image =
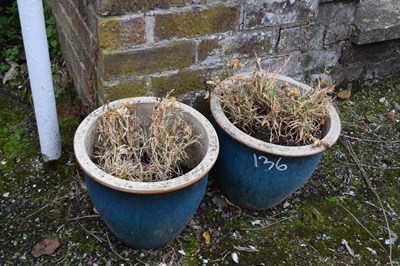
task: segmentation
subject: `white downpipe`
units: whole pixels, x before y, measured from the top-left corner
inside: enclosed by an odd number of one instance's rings
[[[43,161],[56,160],[61,157],[61,143],[60,136],[53,85],[50,60],[47,40],[45,23],[42,0],[17,0],[24,45],[28,68],[36,118]]]

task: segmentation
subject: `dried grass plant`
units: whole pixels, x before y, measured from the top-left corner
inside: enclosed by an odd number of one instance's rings
[[[230,65],[228,78],[223,82],[217,77],[207,83],[212,86],[216,86],[221,102],[222,107],[229,120],[237,127],[251,136],[270,143],[289,146],[298,146],[311,144],[315,146],[325,145],[321,140],[323,127],[329,117],[326,107],[331,100],[329,95],[333,90],[334,87],[325,80],[320,80],[318,86],[306,92],[297,87],[287,83],[282,83],[277,80],[277,76],[283,67],[273,75],[262,69],[260,61],[257,57],[255,70],[249,75],[236,75],[240,64],[238,60],[233,60]]]
[[[183,113],[177,108],[175,108],[176,100],[168,97],[160,99],[153,103],[151,118],[149,122],[145,125],[144,119],[137,116],[137,105],[128,103],[116,108],[107,107],[108,109],[101,117],[97,126],[98,138],[95,151],[95,157],[97,158],[99,166],[106,172],[120,178],[125,179],[142,182],[151,182],[167,180],[178,176],[184,173],[184,161],[188,159],[187,148],[195,143],[198,143],[200,136],[194,134],[192,126],[183,119]]]

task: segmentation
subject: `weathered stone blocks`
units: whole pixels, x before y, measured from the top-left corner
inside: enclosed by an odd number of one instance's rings
[[[216,75],[222,75],[223,66],[232,59],[237,58],[246,65],[245,70],[251,70],[256,55],[261,58],[265,68],[271,71],[281,68],[284,60],[290,55],[290,60],[281,72],[301,81],[308,81],[328,68],[334,73],[334,80],[341,82],[358,78],[373,78],[399,73],[400,40],[395,40],[364,45],[356,45],[353,41],[361,43],[360,29],[362,25],[354,29],[354,19],[357,13],[359,0],[251,0],[247,1],[229,0],[162,0],[158,1],[136,0],[46,0],[51,3],[58,23],[61,47],[79,93],[92,105],[121,98],[143,95],[151,95],[162,96],[172,89],[189,103],[193,104],[199,101],[191,97],[200,97],[205,81]],[[396,39],[400,38],[395,31],[391,36]],[[374,0],[363,0],[362,4],[369,3]],[[389,0],[375,0],[380,2]],[[363,23],[361,19],[356,23]]]
[[[157,0],[159,1],[147,0],[97,0],[96,3],[96,10],[103,16],[113,16],[126,14],[131,13],[144,12],[149,10],[158,9],[167,9],[171,7],[178,6],[176,7],[184,6],[187,2],[184,0]]]
[[[236,29],[239,24],[240,10],[240,6],[236,6],[232,7],[219,7],[209,8],[199,11],[193,10],[185,12],[173,13],[156,15],[155,20],[154,39],[159,40],[168,39],[178,37],[178,38],[199,36],[210,35],[215,33],[224,32]]]
[[[99,18],[97,24],[98,42],[100,48],[116,48],[128,46],[133,46],[145,43],[145,22],[144,17],[126,17],[118,18],[112,17],[114,18]]]
[[[280,34],[280,40],[278,46],[278,52],[285,52],[297,50],[318,50],[322,49],[323,43],[324,31],[324,27],[320,26],[304,26],[300,27],[296,27],[287,29],[283,29]]]
[[[318,0],[292,0],[288,1],[284,0],[269,0],[267,1],[245,1],[248,3],[245,5],[246,15],[244,23],[246,28],[255,28],[283,24],[303,22],[314,18],[317,12],[318,6]]]
[[[157,72],[179,69],[190,66],[194,63],[193,48],[193,44],[190,42],[179,42],[164,46],[157,47],[149,49],[143,49],[130,51],[106,50],[102,50],[99,55],[99,69],[104,80],[110,80],[118,78],[123,78],[131,76],[140,76]]]

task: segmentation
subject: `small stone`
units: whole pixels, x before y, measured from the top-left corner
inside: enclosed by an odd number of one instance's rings
[[[3,195],[4,198],[8,198],[10,194],[10,192],[5,192]]]
[[[379,99],[380,104],[381,103],[385,103],[386,99],[386,97],[383,97]]]
[[[178,254],[179,253],[184,256],[186,255],[185,251],[181,249],[182,250],[178,250]]]
[[[235,263],[239,264],[239,258],[237,253],[235,252],[234,251],[231,255],[232,259]]]

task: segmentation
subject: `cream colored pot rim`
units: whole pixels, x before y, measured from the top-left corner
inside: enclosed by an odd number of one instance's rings
[[[88,140],[88,129],[93,127],[97,121],[98,117],[105,112],[105,107],[100,107],[87,116],[81,123],[76,131],[74,139],[74,144],[75,156],[80,167],[87,175],[99,183],[112,189],[129,193],[140,194],[155,194],[171,192],[188,186],[196,182],[206,175],[207,175],[217,158],[219,150],[219,143],[217,135],[210,122],[199,112],[193,108],[178,101],[175,107],[185,112],[189,116],[197,120],[206,131],[209,145],[201,148],[207,149],[206,154],[202,160],[194,169],[183,175],[170,180],[154,182],[138,182],[122,179],[109,174],[100,169],[91,159],[85,148]],[[112,107],[119,106],[125,103],[141,104],[142,103],[152,103],[158,98],[154,97],[136,97],[118,100],[108,104]]]
[[[318,154],[327,149],[323,145],[315,147],[311,145],[299,146],[283,146],[269,143],[250,136],[239,129],[229,121],[222,109],[218,92],[218,88],[211,93],[210,106],[212,114],[216,122],[223,131],[231,137],[241,143],[253,149],[261,152],[283,157],[303,157]],[[330,126],[325,136],[322,141],[326,143],[329,148],[331,146],[336,142],[339,137],[341,129],[341,125],[339,116],[335,108],[330,103],[327,107],[330,118]],[[297,86],[306,91],[312,89],[311,87],[302,83],[296,81],[291,78],[281,75],[276,75],[276,79]],[[246,76],[252,73],[243,73],[238,76]]]

